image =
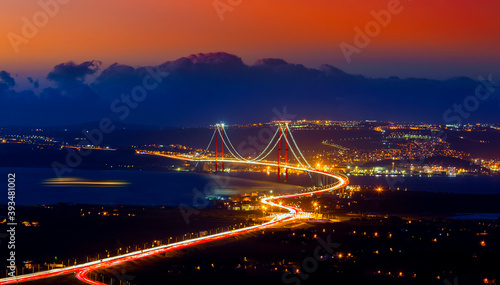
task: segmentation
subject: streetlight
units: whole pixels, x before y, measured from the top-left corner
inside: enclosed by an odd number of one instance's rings
[[[312,211],[315,212],[314,210],[316,210],[318,209],[317,205],[319,204],[317,202],[313,202],[313,206],[315,206],[313,208],[315,209]]]

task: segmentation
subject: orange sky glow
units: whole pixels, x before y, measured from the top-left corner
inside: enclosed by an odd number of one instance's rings
[[[194,53],[224,51],[240,56],[246,64],[253,64],[255,60],[268,57],[281,58],[293,63],[300,63],[310,67],[317,67],[323,63],[331,64],[349,72],[377,76],[399,75],[403,76],[425,76],[443,78],[460,75],[473,76],[482,73],[500,72],[500,32],[500,0],[400,0],[401,13],[392,16],[388,25],[358,54],[353,54],[351,63],[347,62],[339,46],[343,42],[352,44],[355,35],[354,27],[364,28],[373,18],[369,11],[387,9],[388,3],[396,0],[352,0],[348,1],[326,0],[243,0],[220,18],[215,8],[213,0],[155,0],[131,1],[65,0],[67,4],[59,4],[59,10],[26,42],[18,45],[17,54],[9,36],[13,33],[23,37],[23,16],[33,22],[33,15],[42,10],[38,1],[3,0],[0,6],[0,70],[17,71],[46,70],[60,62],[72,61],[101,60],[106,65],[116,62],[133,65],[157,64]],[[238,1],[221,0],[222,3],[238,3]],[[48,3],[56,0],[41,0]]]

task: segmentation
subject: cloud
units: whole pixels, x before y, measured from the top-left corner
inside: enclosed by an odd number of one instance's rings
[[[72,62],[62,63],[55,66],[53,70],[49,72],[47,78],[56,83],[56,88],[51,87],[45,88],[37,95],[31,90],[17,91],[9,87],[16,85],[14,81],[7,72],[0,72],[0,122],[5,125],[23,125],[36,126],[70,124],[77,122],[97,120],[101,119],[109,108],[109,103],[101,101],[101,96],[87,84],[85,82],[86,77],[95,73],[98,71],[101,63],[98,61],[88,61],[80,64],[76,64]],[[28,81],[33,85],[32,89],[39,88],[39,83],[31,77],[27,77]]]
[[[0,78],[6,85],[10,87],[14,87],[16,85],[15,80],[11,77],[9,73],[5,71],[0,71]]]
[[[27,93],[22,96],[12,91],[4,79],[0,83],[0,94],[4,100],[22,99],[24,106],[35,106],[28,113],[21,104],[14,106],[15,112],[27,122],[38,120],[47,124],[68,124],[97,120],[103,117],[118,118],[110,109],[111,102],[128,94],[137,86],[142,86],[150,68],[168,72],[169,76],[153,89],[147,91],[147,98],[131,110],[131,115],[126,123],[171,126],[207,125],[222,120],[230,122],[244,122],[267,121],[273,116],[272,108],[282,109],[285,104],[291,112],[307,118],[343,120],[357,120],[368,119],[443,123],[443,112],[456,103],[460,103],[468,96],[473,96],[478,82],[469,78],[463,77],[442,81],[417,78],[401,79],[397,77],[381,78],[369,78],[359,75],[349,74],[331,65],[322,65],[319,69],[307,68],[300,64],[289,63],[281,59],[262,59],[251,65],[245,65],[239,57],[225,53],[200,53],[165,62],[157,66],[142,66],[136,67],[115,63],[106,68],[91,82],[85,82],[88,77],[100,70],[101,62],[89,61],[79,64],[71,62],[56,65],[47,78],[56,83],[56,88],[45,88],[37,97]],[[474,122],[497,120],[496,104],[481,104],[480,111],[471,115],[470,120]],[[0,113],[0,121],[11,119]]]
[[[275,66],[284,65],[288,65],[288,63],[282,59],[268,58],[264,59],[257,60],[254,66]]]
[[[39,84],[38,80],[36,81],[34,80],[30,77],[27,78],[30,83],[34,85],[32,86],[36,89],[39,88]]]
[[[80,64],[76,64],[73,62],[69,62],[56,65],[51,72],[48,73],[47,79],[56,82],[58,91],[63,96],[67,96],[77,103],[79,99],[83,107],[91,106],[99,99],[99,94],[92,89],[89,85],[84,82],[85,78],[89,75],[96,73],[99,69],[101,65],[100,61],[93,60],[91,61],[87,61]],[[43,90],[53,94],[53,90]]]
[[[69,62],[56,65],[52,71],[48,74],[47,79],[55,82],[62,86],[64,86],[83,82],[86,76],[93,74],[99,70],[101,63],[102,62],[93,60],[94,61],[88,61],[77,65],[73,62]]]
[[[96,79],[91,85],[97,91],[104,96],[112,97],[120,94],[129,92],[133,87],[142,84],[141,80],[142,80],[140,72],[131,66],[115,63],[110,66],[102,71]],[[144,75],[142,73],[142,78]]]
[[[194,64],[213,64],[220,65],[218,64],[229,65],[239,65],[239,66],[243,65],[243,63],[240,57],[230,54],[222,52],[218,52],[216,53],[206,53],[208,54],[201,53],[197,54],[193,54],[187,57]]]

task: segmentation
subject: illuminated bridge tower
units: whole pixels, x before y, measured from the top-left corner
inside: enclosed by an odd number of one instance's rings
[[[217,161],[220,154],[221,160],[221,169],[223,173],[224,171],[224,124],[221,123],[216,125],[216,131],[215,135],[216,139],[215,146],[216,150],[215,151],[215,173],[219,172],[218,171],[218,161]],[[221,139],[221,149],[219,152],[219,136]]]
[[[298,164],[303,168],[312,169],[299,148],[289,127],[290,121],[273,121],[278,127],[268,144],[260,154],[253,158],[247,157],[241,155],[230,140],[223,123],[216,124],[211,138],[209,144],[203,153],[208,152],[215,138],[215,159],[206,159],[203,161],[211,161],[215,162],[215,173],[220,170],[225,171],[224,166],[224,162],[242,161],[250,164],[265,165],[265,159],[272,154],[274,154],[277,147],[277,160],[275,165],[277,166],[277,176],[278,180],[282,180],[282,174],[284,174],[284,180],[288,181],[289,153],[292,154]],[[227,153],[229,159],[226,159],[225,150],[229,151]]]
[[[285,165],[288,165],[289,159],[289,132],[288,123],[291,121],[280,121],[278,122],[279,128],[279,134],[278,147],[277,168],[277,179],[281,181],[281,168],[280,164],[283,159],[285,160]],[[282,141],[282,137],[286,138],[285,139],[284,142],[285,146],[284,148],[285,154],[283,157],[282,152],[282,147],[283,143]],[[285,181],[289,180],[288,179],[288,169],[289,168],[285,167]],[[285,125],[285,128],[283,128],[283,125]]]

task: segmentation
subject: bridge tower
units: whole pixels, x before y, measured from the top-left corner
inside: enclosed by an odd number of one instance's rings
[[[218,164],[217,160],[220,154],[221,158],[221,168],[223,173],[224,171],[224,124],[221,123],[216,125],[216,134],[215,132],[216,140],[215,145],[216,149],[215,154],[215,173],[217,173],[218,169]],[[219,152],[219,136],[221,139],[221,149]]]
[[[283,159],[285,160],[285,165],[288,165],[289,159],[289,132],[288,123],[290,123],[290,121],[278,121],[279,131],[278,137],[279,137],[278,145],[277,170],[277,179],[281,181],[281,168],[280,164]],[[283,157],[282,152],[282,137],[285,136],[286,138],[284,141],[285,146],[284,151],[285,151],[285,155]],[[288,169],[289,168],[285,167],[285,181],[289,180],[288,179]],[[283,128],[283,125],[285,125],[285,128]]]

